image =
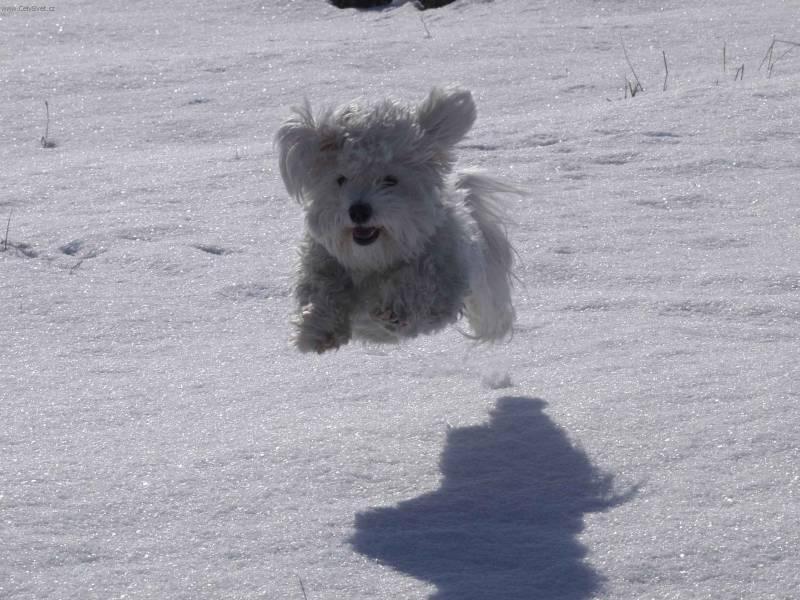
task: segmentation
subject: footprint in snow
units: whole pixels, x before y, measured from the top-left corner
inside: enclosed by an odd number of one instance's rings
[[[233,254],[238,251],[225,248],[217,245],[211,244],[194,244],[191,246],[205,253],[220,256]]]
[[[21,242],[16,243],[12,242],[0,242],[0,255],[4,254],[24,258],[36,258],[40,255],[33,247],[32,245]]]

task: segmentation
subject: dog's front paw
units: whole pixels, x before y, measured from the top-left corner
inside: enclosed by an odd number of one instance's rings
[[[333,332],[320,335],[301,329],[294,338],[295,345],[300,352],[307,353],[315,352],[321,354],[327,351],[336,349],[345,342],[340,341]]]
[[[294,321],[297,330],[293,339],[295,345],[300,351],[305,353],[314,352],[319,354],[336,349],[348,342],[350,337],[349,322],[339,322],[326,315],[312,304],[302,307],[299,314]]]

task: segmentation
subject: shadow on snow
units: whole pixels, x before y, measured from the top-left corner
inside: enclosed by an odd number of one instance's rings
[[[584,559],[588,551],[576,538],[583,528],[583,515],[619,505],[633,494],[613,495],[612,476],[598,471],[584,452],[572,444],[565,433],[543,412],[545,401],[522,397],[506,397],[499,399],[488,424],[450,430],[441,459],[442,484],[438,490],[389,508],[372,509],[356,515],[354,535],[350,542],[358,552],[419,579],[434,583],[438,589],[431,600],[589,600],[601,589],[602,578]]]

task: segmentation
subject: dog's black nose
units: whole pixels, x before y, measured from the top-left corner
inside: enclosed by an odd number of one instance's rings
[[[370,218],[373,210],[369,204],[362,202],[356,202],[349,207],[349,216],[354,224],[362,224],[367,222]]]

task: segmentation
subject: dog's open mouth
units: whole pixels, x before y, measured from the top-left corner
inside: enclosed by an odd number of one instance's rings
[[[363,246],[369,245],[376,241],[380,234],[380,228],[374,227],[359,227],[353,227],[353,239],[356,244]]]

